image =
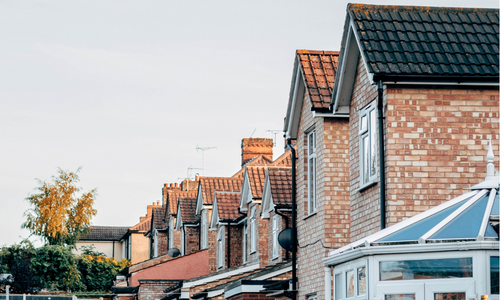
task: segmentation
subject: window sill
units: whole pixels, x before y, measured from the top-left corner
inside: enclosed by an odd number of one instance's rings
[[[249,254],[251,255],[257,252],[256,251],[255,249],[253,252],[252,250]]]
[[[273,261],[279,258],[279,256],[275,256],[277,257],[273,257],[271,260]]]
[[[304,220],[305,220],[317,214],[317,211],[314,212],[302,218]]]
[[[357,191],[358,192],[362,192],[371,187],[375,185],[380,181],[376,180],[375,181],[369,182],[361,186]]]

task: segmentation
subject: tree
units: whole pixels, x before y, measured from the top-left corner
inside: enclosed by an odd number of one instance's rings
[[[39,192],[28,196],[26,200],[33,206],[25,212],[26,222],[22,224],[22,228],[29,229],[32,235],[41,236],[48,245],[66,245],[73,246],[79,239],[81,235],[87,232],[92,217],[96,215],[97,211],[92,207],[96,196],[96,188],[86,193],[81,193],[82,188],[76,186],[79,180],[78,173],[81,168],[79,168],[74,172],[65,171],[59,168],[57,177],[52,175],[52,182],[46,182],[36,179],[39,185],[35,190]]]
[[[32,269],[31,264],[33,259],[36,255],[36,250],[29,240],[23,240],[20,244],[16,244],[9,247],[4,246],[0,250],[0,273],[7,274],[11,274],[8,276],[4,276],[0,278],[0,292],[5,292],[5,286],[10,285],[10,291],[13,293],[23,294],[24,293],[35,293],[43,287],[39,278]]]

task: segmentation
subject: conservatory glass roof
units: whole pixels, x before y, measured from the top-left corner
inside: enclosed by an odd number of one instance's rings
[[[477,241],[490,240],[499,241],[498,227],[499,217],[499,197],[498,190],[500,185],[498,173],[493,170],[493,154],[490,145],[487,157],[489,161],[487,175],[484,181],[472,187],[470,192],[448,201],[442,204],[394,225],[348,245],[330,252],[329,257],[338,254],[363,246],[369,246],[414,243],[420,244],[451,241]]]

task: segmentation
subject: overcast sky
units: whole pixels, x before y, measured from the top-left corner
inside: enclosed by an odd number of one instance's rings
[[[161,190],[164,183],[178,182],[187,175],[188,167],[202,168],[202,154],[196,147],[218,147],[205,152],[205,176],[232,176],[240,167],[240,139],[251,136],[273,138],[272,130],[282,130],[289,93],[295,49],[339,50],[348,1],[122,1],[0,1],[0,220],[0,246],[16,243],[29,236],[29,232],[19,229],[24,220],[23,213],[30,207],[25,199],[37,185],[35,179],[48,180],[60,168],[73,171],[82,166],[80,185],[86,190],[97,188],[98,196],[94,207],[99,211],[93,221],[94,225],[133,226],[146,211],[146,205],[161,199]],[[387,1],[364,1],[364,3],[445,6],[498,7],[498,0],[454,1],[443,0],[421,1]],[[278,133],[275,157],[283,152],[282,133]],[[191,175],[201,174],[203,170],[192,170]]]

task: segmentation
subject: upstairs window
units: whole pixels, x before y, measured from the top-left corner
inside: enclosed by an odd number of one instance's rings
[[[311,214],[315,212],[317,203],[316,194],[316,134],[315,129],[307,134],[307,144],[308,162],[307,167],[308,165],[308,213]]]
[[[154,230],[154,256],[152,257],[158,257],[158,246],[159,248],[158,241],[158,231],[156,230]]]
[[[242,261],[244,265],[247,261],[247,237],[248,239],[247,230],[247,224],[243,225],[243,231],[242,244],[243,242],[242,249]]]
[[[256,206],[253,206],[251,210],[250,223],[250,253],[252,253],[256,251],[257,235],[256,213]]]
[[[170,218],[169,225],[169,249],[175,248],[174,247],[174,220],[171,216]]]
[[[274,215],[272,219],[272,258],[274,259],[278,257],[279,250],[278,243],[278,216],[276,215]]]
[[[217,239],[217,262],[218,268],[222,268],[223,266],[224,259],[223,240],[223,227],[221,227],[218,232]]]
[[[185,255],[185,234],[184,227],[181,227],[181,255]]]
[[[360,155],[359,157],[360,163],[361,187],[369,184],[375,182],[377,175],[376,163],[377,151],[377,142],[376,131],[377,119],[376,102],[372,101],[371,103],[360,111],[359,118],[359,127]]]
[[[208,228],[208,212],[206,209],[202,211],[201,230],[201,249],[205,249],[208,248],[207,242]]]

